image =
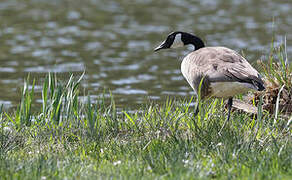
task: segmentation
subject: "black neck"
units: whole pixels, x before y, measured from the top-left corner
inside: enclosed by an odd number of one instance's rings
[[[186,45],[190,44],[194,46],[194,51],[195,51],[201,48],[205,47],[205,45],[203,41],[198,37],[191,34],[186,33],[186,34],[183,35],[182,38],[183,36],[183,41],[185,45]]]

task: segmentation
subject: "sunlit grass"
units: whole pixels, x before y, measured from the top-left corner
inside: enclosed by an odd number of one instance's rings
[[[223,101],[217,99],[206,102],[201,102],[199,115],[194,119],[193,114],[194,109],[190,105],[192,100],[169,99],[162,105],[147,103],[140,109],[134,112],[125,110],[117,111],[113,97],[108,104],[103,97],[93,101],[89,96],[85,99],[81,97],[79,86],[82,76],[78,78],[71,77],[67,82],[60,82],[55,75],[49,73],[42,86],[42,92],[41,105],[34,104],[34,86],[37,82],[27,79],[22,90],[22,97],[18,109],[14,112],[7,112],[0,108],[0,179],[127,179],[207,179],[211,178],[224,179],[292,179],[292,146],[291,127],[292,117],[282,116],[275,116],[267,111],[262,111],[262,103],[258,103],[258,114],[254,115],[243,113],[233,112],[229,122],[219,135],[218,133],[227,116]],[[274,66],[270,68],[281,68],[280,81],[279,86],[291,83],[288,79],[290,70],[283,74],[287,66]],[[267,68],[264,72],[271,75],[268,79],[273,78],[271,70]]]
[[[207,104],[202,103],[202,111],[197,118],[193,119],[193,109],[189,107],[190,101],[168,99],[163,106],[149,105],[134,113],[125,111],[117,112],[113,99],[109,105],[102,98],[92,103],[89,97],[86,101],[82,101],[78,98],[79,92],[78,86],[80,81],[72,78],[65,84],[59,83],[54,75],[49,75],[43,84],[42,99],[42,108],[35,112],[31,111],[34,91],[32,87],[28,88],[28,80],[23,89],[23,96],[18,110],[14,113],[1,112],[1,118],[0,177],[5,178],[33,179],[46,178],[93,178],[140,178],[151,179],[159,177],[176,179],[181,178],[253,178],[263,179],[288,178],[292,176],[291,120],[279,118],[275,125],[268,114],[263,114],[257,117],[241,113],[233,113],[231,120],[219,137],[218,133],[226,117],[222,101],[214,100]]]

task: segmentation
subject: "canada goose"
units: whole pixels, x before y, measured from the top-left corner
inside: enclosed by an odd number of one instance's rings
[[[209,97],[212,97],[228,99],[228,114],[227,119],[224,123],[222,129],[227,121],[229,121],[232,104],[232,97],[238,94],[244,93],[250,90],[262,91],[265,89],[263,80],[261,78],[259,73],[250,65],[246,59],[233,50],[225,47],[205,47],[204,42],[197,36],[184,32],[177,31],[170,33],[167,37],[154,51],[158,51],[162,49],[181,47],[185,45],[194,45],[194,51],[188,54],[183,60],[181,64],[181,71],[184,77],[198,96],[198,89],[202,80],[201,91],[201,95],[202,99]],[[195,116],[198,114],[198,102],[195,109]]]

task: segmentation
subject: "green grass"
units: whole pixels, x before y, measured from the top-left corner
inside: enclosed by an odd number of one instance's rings
[[[235,112],[231,113],[231,119],[219,136],[218,133],[227,116],[223,101],[217,99],[201,103],[200,111],[197,117],[193,117],[193,109],[190,105],[191,100],[169,99],[162,106],[149,102],[137,111],[117,110],[113,98],[109,103],[102,97],[93,102],[89,97],[84,99],[81,95],[79,85],[82,78],[76,79],[72,76],[66,83],[59,81],[55,75],[49,73],[42,86],[41,104],[36,104],[34,88],[35,82],[27,79],[23,87],[21,101],[16,111],[5,111],[0,107],[0,179],[212,179],[292,179],[292,117],[282,116],[278,110],[276,116],[262,110],[262,98],[258,99],[258,115]],[[290,88],[289,64],[285,66],[277,66],[281,70],[265,69],[265,73],[270,74],[269,78],[276,80],[281,86],[285,85]],[[269,68],[277,68],[273,64]],[[281,65],[286,62],[282,61]]]
[[[202,109],[197,118],[193,119],[193,108],[189,107],[190,101],[178,100],[169,100],[162,105],[149,104],[134,113],[125,111],[117,112],[114,101],[109,104],[105,103],[104,97],[92,103],[89,97],[85,102],[78,98],[80,79],[75,81],[73,77],[66,83],[60,83],[54,75],[48,75],[43,85],[41,108],[33,110],[34,94],[33,86],[28,86],[28,80],[24,85],[21,102],[17,111],[13,113],[1,112],[0,147],[0,179],[117,179],[155,179],[207,179],[211,178],[226,179],[288,179],[292,177],[292,163],[291,120],[278,118],[275,124],[270,114],[259,111],[257,117],[242,113],[233,112],[231,120],[223,130],[220,137],[218,133],[226,117],[223,101],[217,100],[202,104]]]

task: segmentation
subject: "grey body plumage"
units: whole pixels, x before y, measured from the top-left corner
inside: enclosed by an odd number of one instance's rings
[[[188,54],[183,60],[181,66],[181,70],[183,75],[194,90],[196,94],[201,80],[204,76],[203,83],[201,92],[203,98],[208,97],[228,98],[232,97],[237,94],[243,93],[251,89],[258,90],[263,90],[264,88],[263,82],[259,74],[247,61],[247,60],[233,50],[223,47],[205,47]],[[220,86],[235,86],[231,89],[227,89]]]

